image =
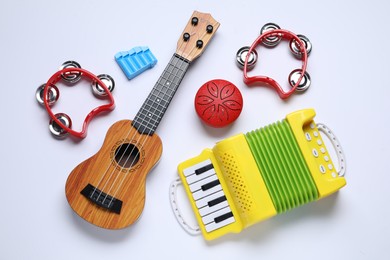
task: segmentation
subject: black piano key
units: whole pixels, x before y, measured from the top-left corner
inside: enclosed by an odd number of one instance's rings
[[[215,199],[208,202],[208,206],[211,207],[220,203],[227,200],[226,196],[222,196],[220,197]]]
[[[233,213],[231,212],[227,212],[229,213],[226,213],[220,216],[215,218],[214,221],[216,223],[222,222],[223,221],[231,217],[233,217]]]
[[[214,187],[215,186],[216,186],[221,183],[220,182],[217,178],[217,180],[215,180],[206,184],[202,185],[201,188],[204,192],[205,191]]]
[[[212,164],[208,164],[208,165],[202,167],[196,170],[195,169],[195,174],[198,175],[199,175],[211,169],[213,169],[213,165]]]

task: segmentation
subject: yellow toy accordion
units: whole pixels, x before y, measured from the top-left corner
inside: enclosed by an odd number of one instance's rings
[[[179,164],[178,169],[181,181],[187,194],[201,231],[206,240],[211,240],[231,232],[236,233],[258,222],[306,203],[320,199],[335,192],[344,186],[346,182],[343,176],[345,171],[345,161],[342,149],[336,138],[329,128],[322,124],[316,124],[313,120],[315,112],[312,108],[291,113],[283,120],[245,134],[239,134],[219,142],[211,149],[206,149],[198,156]],[[338,170],[334,165],[320,132],[326,135],[333,146],[338,158]],[[175,201],[174,192],[171,192],[171,202],[179,222],[186,228],[186,223],[182,220]]]

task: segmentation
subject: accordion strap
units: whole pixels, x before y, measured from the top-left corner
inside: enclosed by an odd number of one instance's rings
[[[322,132],[329,140],[336,151],[336,153],[338,160],[339,165],[338,174],[339,176],[343,176],[345,175],[346,167],[346,162],[344,153],[340,144],[338,140],[332,131],[325,125],[321,123],[317,123],[317,126],[318,130]]]
[[[176,179],[171,183],[169,193],[171,206],[173,210],[175,216],[178,222],[182,227],[185,231],[191,235],[197,235],[201,234],[199,226],[192,226],[185,220],[184,219],[182,214],[180,210],[179,211],[179,206],[177,202],[177,190],[178,186],[182,184],[180,178]]]

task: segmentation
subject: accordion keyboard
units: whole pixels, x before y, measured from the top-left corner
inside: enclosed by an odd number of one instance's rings
[[[210,232],[232,223],[235,221],[233,214],[228,202],[224,191],[221,185],[211,160],[208,159],[183,170],[184,174],[188,186],[190,190],[203,223],[207,232]]]

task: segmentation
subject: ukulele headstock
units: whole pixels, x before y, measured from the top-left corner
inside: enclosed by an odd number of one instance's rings
[[[194,11],[189,21],[184,29],[182,34],[177,43],[176,53],[187,60],[191,62],[201,55],[210,40],[213,36],[217,30],[220,24],[209,14]]]

